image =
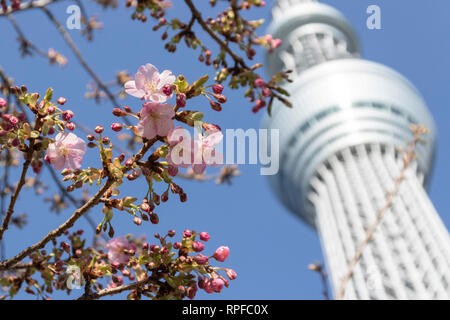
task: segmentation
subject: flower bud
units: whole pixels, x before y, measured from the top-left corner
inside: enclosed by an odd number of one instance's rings
[[[113,108],[112,114],[115,116],[119,117],[126,116],[127,114],[126,112],[119,108],[115,108],[114,110]]]
[[[2,108],[6,106],[7,104],[7,102],[4,98],[0,98],[0,108]]]
[[[226,273],[228,278],[231,280],[232,280],[236,279],[237,275],[235,271],[232,269],[226,269]]]
[[[254,82],[254,86],[258,88],[262,88],[263,87],[265,83],[263,79],[261,78],[257,78]]]
[[[73,131],[75,128],[75,124],[71,122],[66,124],[66,129],[70,131]]]
[[[162,88],[162,92],[167,96],[170,96],[172,94],[173,90],[172,85],[166,85]]]
[[[216,278],[211,281],[211,286],[214,291],[218,293],[222,290],[225,283],[224,282],[221,278]]]
[[[220,246],[215,252],[213,256],[215,259],[221,262],[224,262],[227,258],[229,255],[229,248],[225,246]]]
[[[142,223],[142,219],[136,216],[135,216],[133,221],[136,225],[140,226]]]
[[[59,97],[61,98],[58,98],[56,102],[60,105],[64,105],[65,104],[67,100],[63,97]]]
[[[204,245],[204,244],[198,241],[194,241],[192,244],[192,248],[195,252],[199,252],[203,251],[205,246]]]
[[[204,265],[208,263],[209,259],[207,256],[200,254],[199,254],[193,259],[195,260],[197,264],[202,265]]]
[[[221,94],[215,94],[214,96],[217,100],[218,102],[224,104],[222,103],[226,103],[227,99],[225,95]]]
[[[192,236],[192,234],[191,230],[187,229],[183,232],[183,237],[188,238]]]
[[[169,238],[170,237],[174,237],[176,234],[175,230],[169,230],[168,233]]]
[[[218,94],[222,94],[224,88],[223,85],[219,84],[214,84],[212,87],[214,93]]]
[[[210,104],[213,110],[220,112],[222,109],[222,107],[218,102],[212,101],[211,100]]]
[[[183,93],[179,93],[181,94],[177,94],[176,99],[176,103],[177,107],[182,108],[186,106],[186,95]]]
[[[133,165],[134,161],[134,160],[130,158],[126,160],[125,163],[126,166],[131,167]]]
[[[206,232],[202,232],[198,235],[200,235],[200,238],[201,240],[206,242],[207,241],[210,239],[210,235]]]
[[[121,131],[123,127],[122,124],[118,123],[114,123],[111,125],[111,129],[116,132],[120,132]]]
[[[152,224],[158,224],[159,222],[159,218],[157,214],[156,213],[152,213],[151,215],[150,213],[150,220]]]
[[[149,213],[150,211],[150,207],[148,203],[143,203],[140,205],[140,209],[145,212]]]
[[[63,112],[62,116],[65,121],[70,121],[71,118],[74,117],[74,113],[70,110],[67,110],[63,111]]]
[[[109,145],[110,143],[111,142],[109,137],[105,137],[102,139],[102,143],[105,145]]]
[[[56,108],[53,106],[48,106],[46,110],[49,115],[53,114],[54,112],[55,114]]]
[[[94,141],[95,139],[95,138],[92,134],[88,134],[90,135],[87,135],[87,140],[90,141]]]
[[[94,133],[101,134],[104,130],[105,129],[101,126],[96,126],[94,130],[96,132]]]

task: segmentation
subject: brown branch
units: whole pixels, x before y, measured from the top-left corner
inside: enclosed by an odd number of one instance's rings
[[[26,181],[26,176],[27,172],[32,160],[34,149],[35,139],[31,137],[29,144],[28,149],[24,157],[25,161],[24,160],[21,176],[17,186],[13,194],[12,194],[10,202],[1,227],[0,228],[0,241],[2,240],[4,232],[8,229],[10,220],[13,214],[15,204],[24,185]],[[39,131],[41,124],[41,120],[40,116],[37,116],[34,128],[35,131]]]
[[[150,277],[146,278],[146,279],[128,284],[119,286],[118,287],[100,290],[99,292],[88,294],[84,294],[76,300],[95,300],[105,296],[118,294],[119,293],[137,288],[138,288],[154,280]]]
[[[236,54],[224,41],[220,39],[214,31],[206,24],[197,8],[193,4],[192,0],[185,0],[185,2],[191,11],[193,15],[200,25],[204,31],[208,33],[215,42],[232,57],[236,64],[240,64],[244,69],[251,70],[246,64],[243,58]]]
[[[363,254],[364,250],[372,240],[374,234],[384,215],[390,208],[392,206],[393,200],[398,193],[402,182],[406,179],[406,172],[411,162],[416,159],[415,150],[417,143],[421,141],[420,136],[426,132],[426,128],[422,126],[412,126],[413,134],[413,141],[408,144],[409,148],[403,160],[403,166],[398,177],[395,180],[394,189],[386,195],[386,203],[378,212],[375,220],[366,232],[365,237],[358,247],[354,256],[348,265],[346,274],[344,276],[341,281],[340,287],[337,296],[337,300],[343,299],[346,287],[348,283],[351,279],[354,273],[354,270],[356,266]]]
[[[67,230],[72,227],[77,220],[92,207],[99,203],[101,198],[114,183],[114,178],[108,178],[108,179],[99,191],[89,200],[85,204],[75,211],[69,219],[58,227],[49,233],[37,243],[25,249],[20,253],[13,257],[5,261],[0,262],[0,270],[4,270],[10,268],[35,251],[44,247],[47,243],[63,234]],[[133,156],[133,160],[136,161],[140,160],[155,142],[158,141],[158,136],[150,140],[145,140],[141,150]],[[123,168],[124,173],[130,170],[130,168]]]
[[[75,211],[69,219],[57,228],[48,233],[45,237],[35,244],[27,248],[20,253],[13,257],[7,260],[0,263],[0,270],[7,269],[20,261],[30,254],[37,250],[42,248],[50,241],[63,234],[67,230],[72,227],[77,220],[86,212],[97,204],[102,195],[111,187],[115,180],[110,177],[94,196],[81,207]]]
[[[4,13],[2,9],[0,12],[0,17],[5,16],[6,16],[12,13],[16,13],[25,11],[29,9],[39,8],[55,3],[63,1],[61,0],[37,0],[35,1],[30,1],[21,4],[19,9],[17,10],[12,10],[11,7],[7,9],[8,10]]]

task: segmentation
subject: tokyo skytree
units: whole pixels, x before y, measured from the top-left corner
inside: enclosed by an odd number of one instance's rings
[[[269,74],[274,74],[283,70],[293,70],[289,77],[294,81],[284,87],[289,91],[293,109],[274,103],[272,114],[263,120],[263,128],[279,130],[280,137],[279,146],[280,168],[279,174],[269,177],[271,186],[284,205],[319,232],[332,289],[335,297],[339,296],[343,278],[348,271],[348,266],[381,208],[386,205],[387,195],[394,190],[403,167],[404,148],[413,140],[411,124],[422,124],[430,130],[424,137],[425,143],[417,145],[415,151],[419,158],[410,164],[389,207],[356,265],[341,298],[346,299],[450,299],[450,235],[425,191],[433,165],[436,134],[434,122],[420,93],[406,78],[386,66],[359,58],[359,45],[355,32],[342,14],[330,6],[311,0],[274,0],[272,23],[268,32],[274,37],[282,39],[282,45],[268,57]]]

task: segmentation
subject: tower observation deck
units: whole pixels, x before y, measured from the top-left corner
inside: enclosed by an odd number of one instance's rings
[[[292,109],[274,103],[271,117],[267,116],[262,123],[264,128],[280,130],[280,173],[269,177],[273,190],[284,204],[319,233],[334,294],[338,293],[342,280],[358,247],[365,237],[366,231],[374,222],[380,209],[386,204],[386,195],[395,189],[395,179],[399,177],[403,166],[403,154],[400,150],[413,140],[410,124],[422,124],[430,130],[424,137],[425,143],[417,145],[416,152],[419,158],[409,166],[390,207],[384,215],[372,238],[355,267],[353,274],[345,288],[343,299],[450,299],[450,236],[428,196],[425,189],[433,164],[436,130],[431,114],[417,89],[405,78],[394,70],[380,64],[360,59],[359,45],[353,29],[342,14],[330,6],[311,0],[277,0],[273,8],[273,20],[269,31],[274,37],[283,39],[282,45],[268,57],[268,69],[271,74],[288,69],[293,70],[291,77],[294,81],[284,87],[291,93]]]

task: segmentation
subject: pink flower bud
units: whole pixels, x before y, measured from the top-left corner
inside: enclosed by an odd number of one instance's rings
[[[169,175],[173,177],[175,177],[178,173],[178,167],[170,165],[169,164],[168,171]]]
[[[152,213],[151,215],[150,213],[150,220],[152,224],[158,224],[159,222],[159,218],[157,214],[156,213]]]
[[[194,299],[197,291],[197,287],[196,286],[194,287],[188,287],[187,291],[187,295],[190,300]]]
[[[192,248],[195,252],[199,252],[203,251],[205,246],[204,245],[204,244],[198,241],[194,241],[192,244]]]
[[[263,87],[265,83],[263,79],[261,78],[257,78],[254,82],[254,86],[258,88],[262,88]]]
[[[119,108],[115,108],[114,110],[113,108],[112,114],[115,116],[119,117],[126,116],[127,114],[126,112]]]
[[[186,106],[186,95],[183,93],[179,93],[181,94],[177,94],[176,99],[176,103],[177,107],[178,107],[182,108]]]
[[[148,203],[145,202],[141,204],[140,207],[141,210],[148,213],[150,212],[150,207]]]
[[[166,96],[170,96],[172,93],[173,92],[172,85],[165,85],[164,87],[163,85],[162,91]]]
[[[64,105],[65,104],[67,100],[63,97],[59,97],[61,98],[58,98],[56,102],[61,105]]]
[[[130,158],[125,161],[125,165],[131,167],[133,164],[134,163],[133,159]]]
[[[71,118],[74,117],[74,113],[70,110],[65,110],[62,115],[63,119],[66,121],[70,121]]]
[[[24,113],[20,113],[19,115],[18,113],[18,118],[20,121],[24,121],[25,119],[25,114]]]
[[[220,105],[221,104],[215,101],[211,101],[210,104],[213,110],[220,112],[222,110],[222,106]]]
[[[232,269],[226,269],[226,273],[228,278],[231,280],[232,280],[236,279],[237,275],[235,271]]]
[[[104,130],[105,129],[101,126],[96,126],[94,130],[96,132],[94,133],[101,134]]]
[[[168,233],[169,238],[170,237],[174,237],[176,234],[175,230],[169,230]]]
[[[214,291],[218,293],[222,290],[225,283],[224,282],[221,278],[216,278],[211,281],[211,286]]]
[[[212,88],[214,93],[218,94],[222,94],[224,88],[223,85],[219,84],[214,84]]]
[[[46,110],[48,114],[52,114],[55,113],[56,109],[54,106],[48,106]]]
[[[181,247],[181,243],[179,242],[175,242],[174,245],[175,250],[176,249],[180,249]]]
[[[200,235],[200,238],[201,240],[206,242],[207,241],[210,239],[210,235],[206,232],[202,232],[198,235]]]
[[[7,104],[7,102],[4,98],[0,98],[0,108],[2,108],[6,106]]]
[[[14,125],[12,126],[18,125],[16,124],[20,121],[19,120],[18,118],[14,116],[10,116],[9,119],[10,124]]]
[[[75,124],[73,123],[67,123],[66,125],[66,129],[70,131],[73,131],[75,128]]]
[[[265,88],[262,89],[262,93],[264,97],[269,97],[271,95],[271,91],[270,89],[265,87]]]
[[[136,216],[134,218],[134,223],[139,226],[142,224],[142,219]]]
[[[192,236],[192,234],[191,230],[186,229],[183,233],[183,237],[188,238]]]
[[[209,259],[207,256],[200,254],[199,254],[193,259],[195,260],[197,264],[202,265],[204,265],[208,263]]]
[[[220,246],[215,252],[213,256],[215,259],[221,262],[224,262],[227,258],[229,255],[229,248],[225,246]]]
[[[118,123],[114,123],[111,125],[111,129],[116,132],[120,132],[121,131],[123,127],[122,124]]]

